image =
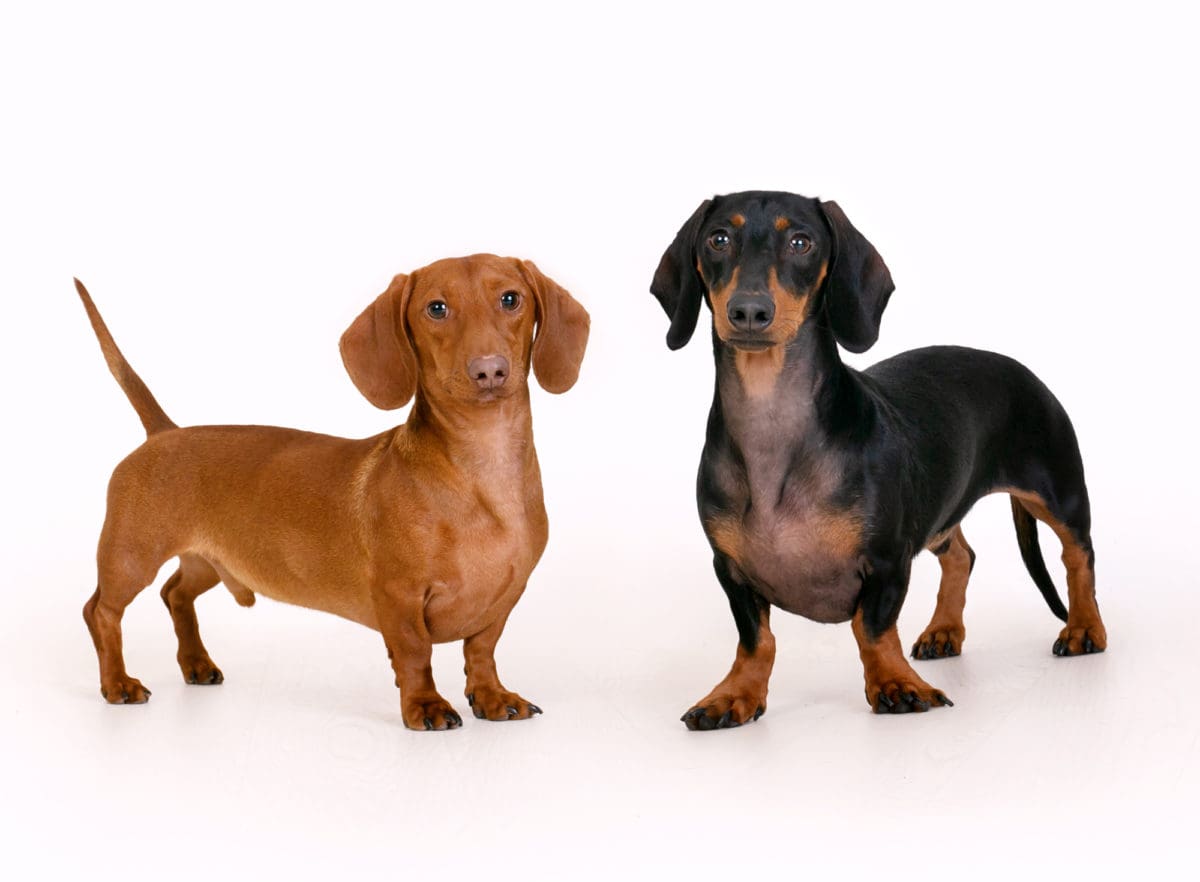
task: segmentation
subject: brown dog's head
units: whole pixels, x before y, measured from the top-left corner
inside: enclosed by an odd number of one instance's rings
[[[872,245],[850,223],[837,204],[781,192],[752,191],[715,197],[702,203],[685,224],[663,256],[650,288],[672,321],[666,340],[671,350],[685,346],[695,330],[702,298],[710,304],[717,337],[739,350],[758,351],[792,340],[803,324],[813,317],[823,317],[839,343],[852,352],[863,352],[876,342],[882,313],[894,288],[887,267]]]
[[[386,410],[401,407],[411,399],[419,386],[432,397],[482,405],[510,396],[526,387],[530,365],[541,386],[554,394],[568,391],[576,381],[589,333],[589,314],[566,291],[541,273],[532,262],[484,254],[438,261],[408,275],[396,275],[388,289],[366,308],[342,335],[340,349],[345,366],[358,390],[374,405]]]

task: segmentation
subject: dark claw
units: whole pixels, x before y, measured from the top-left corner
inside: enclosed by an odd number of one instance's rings
[[[482,707],[473,707],[473,715],[478,719],[485,719],[485,714]]]
[[[720,718],[717,723],[717,728],[721,729],[735,727],[741,724],[733,722],[732,710],[730,709],[725,712]]]
[[[960,654],[958,649],[952,644],[948,642],[946,645],[946,655],[951,657],[955,657]]]
[[[1060,657],[1064,655],[1066,646],[1065,642],[1061,637],[1055,641],[1052,650],[1053,654]]]
[[[195,672],[191,672],[188,676],[186,682],[189,684],[197,684],[198,682]]]
[[[1085,636],[1083,647],[1084,653],[1090,654],[1095,652],[1095,646],[1093,641],[1089,636]]]
[[[877,697],[877,702],[882,704],[889,709],[895,706],[895,702],[883,692],[880,692]]]
[[[918,708],[923,711],[930,709],[930,703],[920,698],[918,694],[914,693],[909,693],[909,700],[914,707],[914,708]]]
[[[698,729],[702,731],[708,731],[716,728],[716,722],[709,716],[705,713],[702,712],[696,719]]]
[[[759,705],[753,715],[753,720],[756,721],[765,713],[765,707]]]
[[[433,730],[433,724],[431,718],[427,717],[424,720],[424,725],[426,730]]]
[[[703,712],[703,708],[697,707],[693,707],[681,716],[680,720],[686,723],[690,720],[694,720],[696,716]]]
[[[530,703],[528,706],[530,715],[538,715],[543,714],[543,710],[538,706],[534,704]]]
[[[519,712],[517,708],[510,706],[506,706],[506,710],[508,714],[508,718],[511,719],[518,716]]]
[[[475,702],[475,695],[472,691],[472,693],[467,694],[466,698],[470,707],[473,707]]]
[[[449,728],[455,728],[463,726],[463,720],[457,712],[452,710],[445,713],[446,720]]]
[[[934,697],[939,701],[941,706],[954,706],[954,703],[943,693],[939,692],[935,692]]]

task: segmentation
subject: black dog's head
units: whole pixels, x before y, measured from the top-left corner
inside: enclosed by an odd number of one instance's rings
[[[877,340],[881,315],[894,288],[888,269],[872,245],[852,226],[837,204],[781,192],[751,191],[715,197],[701,204],[680,230],[662,258],[650,288],[672,321],[666,340],[671,350],[685,346],[695,330],[702,298],[707,300],[713,313],[715,331],[722,341],[741,350],[758,351],[792,340],[806,320],[823,318],[839,343],[852,352],[866,351]]]

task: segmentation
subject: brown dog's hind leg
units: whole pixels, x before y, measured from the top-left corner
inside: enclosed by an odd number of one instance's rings
[[[102,544],[102,549],[99,555],[99,583],[96,591],[83,608],[83,616],[93,640],[98,655],[102,696],[111,704],[139,704],[147,701],[152,693],[138,680],[128,675],[124,666],[121,622],[125,608],[141,590],[153,580],[157,567],[140,563],[127,553],[119,556],[106,555]]]
[[[186,683],[202,685],[219,684],[223,682],[223,674],[212,661],[200,637],[194,604],[196,598],[219,583],[220,579],[215,569],[203,559],[195,555],[186,554],[179,557],[180,567],[167,581],[161,591],[161,596],[171,615],[179,645],[177,659]]]
[[[944,543],[933,549],[941,566],[942,572],[935,610],[928,626],[913,645],[911,651],[912,658],[922,660],[956,656],[961,653],[965,635],[963,620],[966,587],[975,561],[975,554],[965,540],[960,526],[955,526]]]
[[[1095,591],[1094,556],[1089,532],[1072,527],[1052,513],[1043,499],[1035,494],[1013,492],[1012,496],[1031,514],[1051,528],[1062,544],[1062,560],[1067,572],[1068,594],[1068,615],[1066,624],[1051,649],[1056,656],[1068,656],[1103,652],[1107,646],[1107,633],[1098,609]]]
[[[498,621],[480,633],[467,638],[464,642],[464,651],[466,682],[465,694],[475,718],[497,721],[517,719],[527,719],[542,712],[541,708],[516,693],[506,690],[498,678],[493,652],[507,620],[507,614]]]
[[[759,719],[766,711],[768,683],[775,657],[776,643],[769,626],[769,607],[764,605],[761,609],[758,625],[758,639],[753,651],[747,649],[743,642],[739,641],[734,663],[728,675],[706,696],[680,717],[689,730],[706,730],[735,727]]]

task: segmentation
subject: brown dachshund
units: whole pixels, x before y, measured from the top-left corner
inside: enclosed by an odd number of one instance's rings
[[[493,654],[506,622],[547,542],[547,520],[531,427],[529,369],[548,392],[562,393],[575,384],[588,337],[589,315],[572,297],[529,262],[487,255],[438,261],[409,275],[399,275],[341,336],[342,359],[355,385],[377,407],[393,410],[416,398],[406,424],[373,437],[357,441],[283,428],[251,426],[176,427],[119,351],[83,285],[75,282],[110,369],[142,420],[149,439],[116,467],[109,485],[107,511],[98,549],[98,587],[83,611],[99,657],[101,693],[111,703],[143,703],[151,692],[124,670],[121,623],[123,611],[169,557],[179,557],[179,569],[161,589],[179,640],[178,661],[187,683],[216,685],[224,678],[200,641],[194,599],[222,581],[241,605],[252,605],[256,594],[338,615],[381,632],[395,673],[404,724],[414,729],[456,729],[463,720],[435,688],[431,668],[432,643],[464,640],[466,696],[477,718],[527,719],[541,710],[500,683]]]

